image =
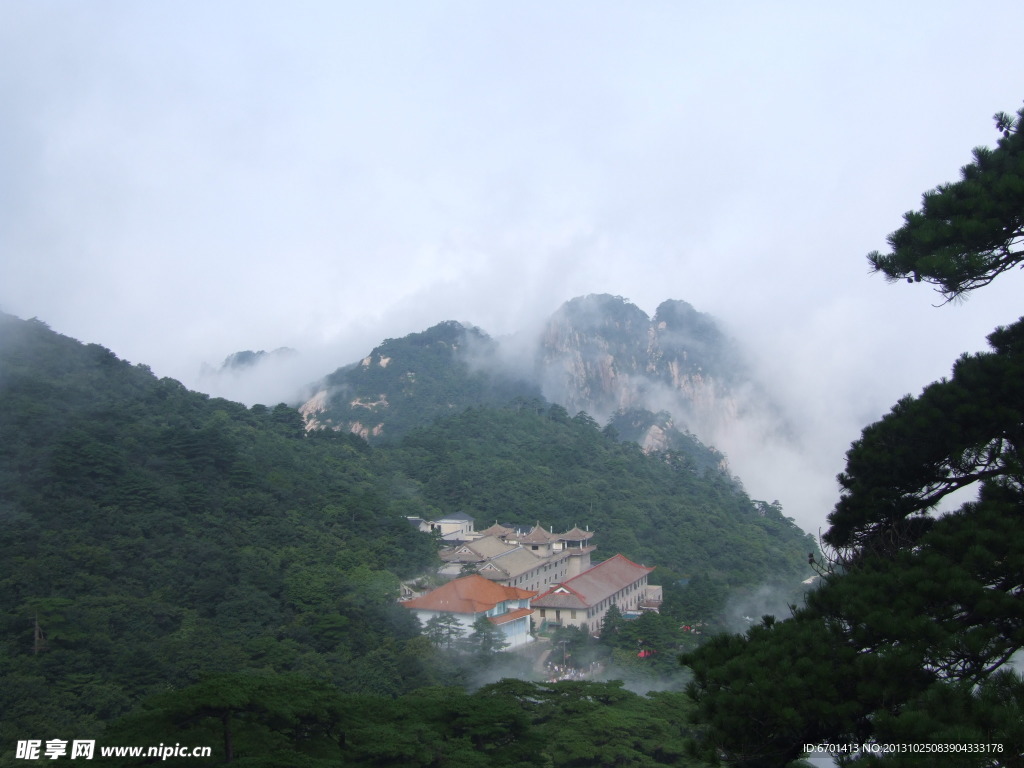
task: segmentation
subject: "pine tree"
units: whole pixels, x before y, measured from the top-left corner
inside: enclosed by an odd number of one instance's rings
[[[956,754],[957,765],[1022,765],[1024,738],[1019,720],[1024,682],[1007,664],[1024,645],[1024,536],[1020,531],[1024,498],[1024,319],[990,334],[991,351],[960,358],[950,379],[931,384],[920,396],[901,399],[884,419],[866,428],[847,454],[847,468],[839,477],[842,491],[823,541],[832,547],[830,563],[817,563],[825,582],[788,621],[763,623],[742,636],[722,636],[682,659],[695,672],[691,689],[707,731],[706,749],[742,766],[782,766],[800,756],[803,744],[876,742],[998,744],[1002,752]],[[890,235],[891,255],[869,254],[870,263],[889,277],[933,282],[948,300],[963,296],[1024,260],[1024,140],[1018,130],[1024,110],[1015,118],[996,116],[1002,135],[996,150],[975,149],[975,162],[962,170],[963,180],[926,193],[921,211],[906,214],[904,227]],[[971,485],[978,495],[953,512],[936,515],[936,506],[950,494]],[[868,764],[907,764],[902,755],[869,757]]]
[[[442,647],[449,650],[455,646],[464,633],[464,628],[455,615],[450,613],[440,613],[427,621],[424,628],[424,635],[437,647]]]
[[[502,650],[510,644],[503,631],[485,616],[479,616],[473,624],[472,630],[465,642],[466,647],[470,652],[485,657]]]
[[[1001,135],[996,149],[981,147],[974,149],[974,161],[961,168],[961,181],[941,185],[923,195],[921,210],[904,214],[904,225],[887,239],[893,251],[885,255],[875,251],[867,256],[874,270],[882,273],[890,280],[924,281],[935,285],[949,301],[987,284],[999,275],[1024,262],[1024,136],[1021,130],[1024,113],[1023,108],[1014,117],[1001,112],[993,116]]]

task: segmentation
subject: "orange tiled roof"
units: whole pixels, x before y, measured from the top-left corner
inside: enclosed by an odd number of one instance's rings
[[[498,584],[477,574],[468,576],[454,580],[424,595],[401,603],[408,608],[473,614],[491,610],[497,604],[507,600],[526,599],[534,597],[537,592]]]
[[[496,625],[501,625],[522,617],[532,614],[534,611],[529,608],[521,608],[498,616],[488,617],[488,620]]]

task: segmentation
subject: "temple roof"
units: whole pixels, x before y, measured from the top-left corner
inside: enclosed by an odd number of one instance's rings
[[[581,594],[564,584],[556,584],[531,602],[532,606],[545,608],[580,609],[586,609],[592,605]]]
[[[495,522],[493,525],[477,532],[485,536],[490,536],[503,537],[515,532],[515,529],[507,527]]]
[[[536,544],[549,543],[552,541],[557,540],[561,537],[555,535],[545,530],[538,524],[533,528],[524,536],[518,537],[519,543]]]
[[[537,594],[537,592],[498,584],[474,573],[473,575],[454,580],[422,596],[400,603],[405,607],[413,609],[470,614],[482,613],[491,610],[499,603],[509,600],[529,599]]]
[[[563,534],[558,535],[557,538],[567,541],[579,541],[588,540],[594,536],[594,532],[579,529],[578,526],[574,526],[572,529]]]

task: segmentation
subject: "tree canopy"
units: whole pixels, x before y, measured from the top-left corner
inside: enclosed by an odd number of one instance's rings
[[[974,150],[973,161],[961,168],[961,181],[944,184],[923,194],[921,210],[906,212],[902,227],[888,236],[891,253],[874,252],[867,256],[874,270],[882,273],[890,280],[924,281],[934,285],[947,300],[955,299],[991,282],[994,278],[1020,264],[1024,257],[1024,134],[1021,129],[1024,112],[1024,107],[1014,117],[1001,112],[994,116],[997,128],[1002,134],[995,149],[980,147]]]
[[[487,620],[463,634],[441,626],[422,631],[409,611],[397,604],[400,578],[420,577],[438,567],[437,542],[404,519],[463,509],[479,518],[570,527],[578,522],[599,529],[601,552],[621,552],[654,564],[664,585],[663,614],[631,623],[619,640],[635,666],[638,643],[655,654],[628,671],[655,677],[692,638],[678,628],[715,615],[730,593],[772,576],[793,586],[806,576],[809,538],[775,507],[753,502],[712,459],[689,453],[650,455],[605,433],[588,415],[521,398],[503,408],[479,407],[452,414],[387,446],[331,430],[306,430],[299,412],[283,404],[246,406],[194,392],[95,346],[53,333],[45,324],[0,314],[0,535],[5,567],[0,575],[0,734],[7,744],[45,734],[96,733],[120,718],[165,740],[171,732],[206,734],[239,764],[310,765],[337,758],[339,733],[335,708],[371,692],[410,707],[402,696],[436,684],[457,685],[496,679],[519,655],[494,653],[505,640]],[[588,737],[567,745],[576,758],[552,757],[552,764],[585,764],[597,752]],[[410,720],[401,742],[418,750],[431,723]],[[371,763],[377,725],[367,725],[365,765]],[[632,764],[650,764],[640,747],[630,747]],[[635,734],[621,728],[621,741],[632,744]],[[666,723],[676,738],[685,729]]]
[[[1024,500],[1024,319],[989,335],[990,351],[961,357],[950,378],[931,384],[919,396],[902,398],[882,420],[866,428],[848,452],[846,469],[838,478],[843,490],[824,537],[830,560],[817,563],[824,581],[785,622],[768,617],[744,636],[721,636],[682,659],[695,672],[690,691],[698,701],[698,718],[707,725],[707,754],[724,754],[734,766],[782,766],[801,756],[803,745],[826,741],[856,745],[887,743],[998,745],[998,751],[959,752],[957,765],[1021,765],[1024,741],[1020,718],[1024,682],[1008,663],[1024,645],[1024,537],[1020,532]],[[1024,258],[1020,248],[1024,218],[1024,155],[1017,121],[1002,115],[997,150],[975,150],[975,163],[963,169],[963,180],[926,194],[922,212],[907,214],[905,227],[891,235],[892,255],[869,254],[870,263],[891,278],[903,276],[934,282],[949,299],[986,284]],[[868,764],[928,764],[927,755],[874,754]],[[941,500],[970,485],[978,495],[952,511],[936,511]]]

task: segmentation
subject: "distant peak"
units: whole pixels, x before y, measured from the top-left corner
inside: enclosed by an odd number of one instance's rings
[[[556,317],[560,316],[581,327],[599,326],[609,322],[620,322],[625,321],[646,323],[651,320],[646,313],[626,298],[607,294],[591,294],[569,300],[556,312]]]
[[[219,369],[222,371],[245,369],[253,366],[265,359],[293,356],[297,354],[296,350],[288,347],[281,347],[270,352],[262,350],[257,351],[245,350],[233,353],[226,358]]]

